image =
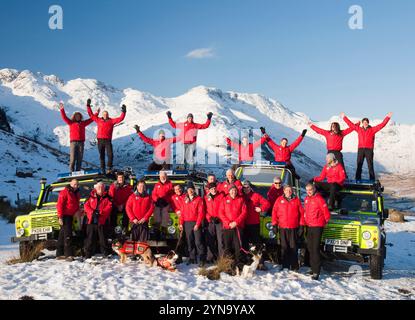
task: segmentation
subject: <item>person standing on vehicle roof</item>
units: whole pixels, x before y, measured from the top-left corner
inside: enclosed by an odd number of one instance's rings
[[[94,188],[91,192],[89,199],[84,203],[84,210],[87,216],[86,240],[85,247],[85,256],[87,260],[95,254],[95,249],[98,243],[99,245],[101,254],[106,255],[110,252],[105,234],[105,226],[112,210],[112,202],[106,190],[106,185],[102,182],[98,182],[94,187]]]
[[[180,230],[185,230],[186,237],[189,254],[189,259],[187,263],[188,265],[197,263],[196,254],[199,260],[199,267],[205,266],[206,262],[206,248],[203,239],[202,228],[202,224],[205,217],[205,210],[203,200],[201,197],[196,194],[193,182],[188,181],[186,186],[187,192],[185,200],[182,206],[180,217],[180,224],[179,226]]]
[[[374,164],[373,163],[374,155],[374,151],[375,135],[388,124],[393,114],[392,112],[388,113],[383,122],[374,127],[370,126],[368,118],[362,118],[362,126],[352,123],[347,116],[343,113],[340,115],[350,128],[358,133],[358,150],[357,159],[356,180],[361,180],[362,170],[363,165],[365,158],[368,166],[370,180],[375,180]]]
[[[179,137],[180,141],[183,143],[184,149],[184,161],[185,167],[189,167],[192,171],[194,168],[194,160],[196,149],[196,145],[198,130],[206,129],[210,126],[213,113],[209,112],[207,115],[207,120],[205,124],[201,124],[193,122],[193,114],[189,113],[187,117],[187,121],[182,123],[177,123],[172,120],[172,114],[169,110],[167,113],[169,123],[173,128],[181,130]]]
[[[321,266],[321,257],[320,250],[321,240],[324,228],[328,223],[331,217],[330,212],[324,199],[320,194],[316,192],[316,187],[312,184],[306,184],[306,190],[307,196],[304,201],[304,219],[307,230],[307,248],[310,258],[311,272],[313,280],[318,280],[319,278]]]
[[[224,252],[223,235],[223,226],[221,221],[219,217],[219,210],[224,198],[224,194],[222,192],[218,192],[216,182],[212,182],[207,185],[208,191],[204,197],[206,212],[206,219],[208,223],[206,235],[206,242],[208,251],[207,256],[207,263],[214,263],[218,258],[223,256]]]
[[[292,187],[287,184],[284,188],[284,195],[277,199],[274,205],[272,213],[272,223],[276,235],[279,229],[279,233],[281,247],[282,269],[288,269],[296,272],[299,270],[298,255],[298,240],[304,236],[304,210],[300,200],[297,196],[294,195]]]
[[[334,155],[330,153],[326,155],[326,164],[321,173],[319,177],[314,177],[311,181],[315,183],[317,190],[329,193],[329,199],[328,204],[329,210],[333,210],[335,207],[335,201],[339,192],[343,186],[346,179],[346,175],[344,169],[340,163],[336,159]],[[327,178],[327,183],[323,182]]]
[[[218,192],[219,191],[224,193],[224,195],[228,195],[229,193],[229,188],[234,185],[237,189],[239,194],[241,195],[242,193],[242,185],[240,181],[241,180],[236,179],[235,173],[232,169],[228,169],[226,172],[226,180],[219,184],[218,188]]]
[[[160,239],[160,226],[161,228],[162,236],[166,235],[169,222],[170,218],[169,214],[170,202],[170,198],[173,193],[173,185],[169,179],[166,171],[159,171],[159,181],[156,183],[152,192],[152,198],[155,204],[154,215],[154,230],[156,233],[156,238]]]
[[[219,213],[219,217],[223,225],[223,237],[225,253],[224,254],[233,258],[235,266],[241,262],[242,254],[241,255],[243,231],[247,214],[247,207],[245,201],[242,196],[239,195],[238,189],[234,183],[229,188],[229,194],[225,196],[220,206]]]
[[[280,177],[276,176],[273,180],[273,184],[270,188],[267,193],[267,198],[270,204],[271,212],[277,198],[278,198],[283,195],[283,186],[282,181]]]
[[[83,121],[83,115],[79,112],[75,112],[70,119],[66,115],[63,103],[59,103],[59,108],[63,121],[69,126],[70,134],[70,163],[69,165],[71,173],[75,171],[80,171],[82,168],[82,164],[84,151],[85,137],[85,128],[93,122],[91,118]],[[98,116],[99,112],[99,108],[95,115]]]
[[[103,111],[101,119],[92,113],[91,104],[91,99],[87,99],[87,108],[88,114],[93,121],[96,122],[98,129],[97,134],[99,157],[100,155],[100,163],[101,171],[108,174],[111,173],[113,164],[113,151],[112,142],[113,130],[115,125],[120,123],[124,120],[126,113],[126,106],[122,105],[121,109],[122,113],[118,118],[110,118],[107,111]],[[106,169],[105,162],[105,153],[107,153],[108,160],[107,167],[107,171],[104,170]]]
[[[142,133],[139,126],[135,124],[134,128],[139,136],[144,142],[153,146],[154,148],[153,158],[153,162],[148,166],[148,170],[151,171],[170,170],[172,161],[171,152],[172,144],[176,143],[179,139],[176,137],[170,138],[166,138],[164,130],[159,130],[159,139],[152,139],[148,137]]]
[[[355,129],[349,127],[349,128],[342,130],[340,128],[340,124],[337,122],[332,122],[330,126],[330,130],[325,130],[318,127],[310,121],[309,125],[312,130],[326,138],[327,152],[334,154],[339,163],[345,168],[343,156],[342,152],[343,146],[343,139]],[[359,121],[356,125],[360,125]]]
[[[184,194],[182,185],[178,184],[177,184],[173,186],[174,193],[170,199],[170,206],[173,212],[174,212],[178,217],[180,221],[180,217],[182,210],[183,204],[186,198],[186,194]],[[178,259],[176,260],[176,264],[180,264],[182,262],[182,258],[186,253],[186,238],[185,231],[184,229],[180,231],[180,236],[175,250],[177,255],[178,255]]]
[[[274,157],[276,162],[282,162],[286,163],[286,167],[291,171],[294,177],[298,179],[300,178],[296,173],[295,168],[291,161],[291,157],[293,152],[300,144],[303,140],[307,132],[307,129],[304,129],[299,137],[290,145],[288,145],[288,139],[286,138],[281,139],[280,145],[276,144],[269,136],[268,134],[265,134],[266,140],[269,146],[274,152]]]
[[[260,244],[261,240],[260,235],[260,217],[261,213],[266,213],[270,208],[270,203],[263,197],[258,193],[253,191],[250,181],[246,180],[242,183],[243,187],[243,197],[245,201],[247,209],[247,217],[245,221],[245,225],[243,239],[243,246],[248,252],[250,245],[256,245]],[[258,270],[266,270],[264,262],[265,257],[262,257],[260,263],[258,266]]]
[[[61,226],[57,244],[56,259],[65,259],[68,261],[73,261],[73,257],[74,255],[72,245],[72,233],[73,219],[75,215],[80,215],[80,200],[79,183],[76,179],[72,179],[69,184],[59,193],[58,199],[56,207],[59,225]]]
[[[110,235],[114,235],[114,231],[117,224],[117,217],[119,213],[123,213],[122,222],[122,226],[125,231],[128,227],[128,217],[125,209],[126,203],[128,199],[133,192],[133,188],[130,184],[125,182],[125,177],[123,172],[118,172],[116,175],[117,180],[110,185],[109,191],[109,195],[112,199],[113,205],[113,209],[109,220],[110,228]]]
[[[129,196],[126,205],[126,211],[131,224],[132,224],[131,232],[133,241],[147,242],[149,237],[149,229],[148,222],[150,218],[154,211],[155,206],[151,197],[146,190],[146,182],[143,180],[139,180],[137,184],[135,192]]]

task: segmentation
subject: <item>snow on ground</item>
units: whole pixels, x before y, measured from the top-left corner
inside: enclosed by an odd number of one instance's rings
[[[6,257],[17,255],[17,247],[13,252],[7,240],[13,232],[12,226],[0,220],[0,299],[16,299],[27,294],[37,299],[195,299],[213,299],[217,300],[236,299],[361,299],[415,299],[415,218],[409,217],[410,221],[402,224],[386,223],[388,234],[388,252],[383,281],[369,279],[367,267],[363,266],[363,275],[354,272],[360,267],[350,263],[340,262],[328,264],[319,282],[313,281],[305,274],[307,270],[303,267],[300,274],[278,270],[277,266],[269,264],[270,270],[266,272],[259,272],[253,279],[245,279],[223,275],[220,281],[211,281],[197,274],[199,268],[179,265],[177,273],[172,273],[156,268],[148,268],[136,262],[130,262],[125,265],[119,264],[117,259],[108,260],[96,265],[76,261],[71,263],[47,258],[53,256],[53,252],[48,252],[45,260],[10,266],[4,263]]]

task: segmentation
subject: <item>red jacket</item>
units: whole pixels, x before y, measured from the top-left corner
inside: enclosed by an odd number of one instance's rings
[[[57,210],[57,214],[60,219],[64,216],[74,216],[76,212],[80,209],[80,193],[78,189],[75,193],[72,188],[73,187],[67,186],[59,193],[57,204],[56,206]]]
[[[118,118],[110,118],[106,120],[102,119],[104,118],[99,118],[98,116],[93,114],[91,108],[87,107],[88,114],[93,121],[97,123],[98,130],[97,133],[97,139],[107,139],[111,140],[112,139],[113,129],[115,125],[123,121],[125,117],[126,113],[122,113]]]
[[[174,193],[173,188],[172,182],[168,179],[164,184],[160,181],[157,182],[154,187],[152,193],[152,198],[155,203],[159,198],[163,198],[166,202],[170,203],[170,199],[172,194]]]
[[[177,215],[180,215],[181,213],[182,207],[185,200],[186,196],[185,194],[180,195],[174,194],[172,196],[171,194],[170,200],[169,202],[172,209]]]
[[[320,175],[320,176],[314,178],[315,183],[316,182],[321,182],[325,180],[326,178],[328,183],[336,183],[342,186],[344,183],[346,179],[346,175],[343,166],[339,163],[335,166],[330,166],[326,165],[323,169]]]
[[[301,203],[300,198],[296,197],[291,200],[287,200],[284,196],[280,196],[276,201],[273,208],[272,213],[272,225],[277,225],[281,228],[288,229],[298,228],[300,225],[303,226],[305,225],[304,216],[304,210]]]
[[[224,198],[224,194],[222,193],[217,193],[213,198],[208,194],[204,197],[206,212],[206,218],[208,222],[211,222],[211,218],[215,217],[219,218],[219,210]]]
[[[277,199],[278,198],[284,194],[282,185],[280,189],[278,189],[273,185],[272,185],[267,193],[267,197],[271,207],[272,209]]]
[[[143,197],[136,193],[132,193],[129,197],[126,204],[126,212],[131,222],[135,219],[140,220],[144,218],[147,222],[149,220],[154,210],[154,204],[149,194],[147,194]]]
[[[268,211],[270,207],[270,203],[263,197],[258,193],[252,192],[248,193],[250,194],[244,194],[243,197],[245,201],[247,209],[247,217],[245,221],[246,226],[247,225],[253,225],[260,224],[260,213],[256,212],[254,208],[259,207],[261,208],[261,212],[266,212]]]
[[[158,139],[157,140],[149,138],[150,137],[145,136],[142,132],[138,132],[138,134],[143,141],[148,144],[152,145],[154,148],[154,155],[156,159],[162,162],[171,163],[171,145],[177,142],[179,140],[175,137],[171,138],[166,138],[166,139],[162,141]]]
[[[67,125],[69,125],[70,133],[70,142],[75,141],[85,141],[85,129],[88,125],[92,123],[93,121],[91,118],[87,120],[82,120],[78,122],[68,118],[66,115],[65,110],[62,108],[60,111],[62,118]]]
[[[325,200],[320,194],[316,193],[313,197],[307,196],[304,201],[305,220],[305,224],[310,227],[323,227],[330,221],[331,215]]]
[[[87,216],[88,220],[88,224],[92,224],[93,215],[95,210],[99,210],[98,225],[104,225],[111,213],[112,209],[112,204],[110,199],[107,193],[105,192],[102,197],[98,198],[95,189],[91,193],[89,199],[85,202],[84,206],[84,210]]]
[[[179,137],[180,140],[183,141],[183,144],[191,144],[196,143],[198,130],[203,129],[207,129],[210,125],[212,120],[208,119],[205,124],[193,123],[195,122],[189,123],[190,122],[177,123],[170,118],[169,119],[169,124],[174,128],[180,129],[181,131]]]
[[[229,188],[232,184],[236,186],[240,195],[242,194],[242,183],[238,180],[233,181],[235,182],[229,183],[228,180],[226,180],[219,184],[218,185],[217,189],[219,192],[223,192],[226,195],[230,194],[229,193]]]
[[[267,138],[267,142],[271,149],[274,151],[275,161],[279,162],[283,162],[290,163],[291,157],[292,152],[297,148],[304,138],[300,135],[291,145],[284,147],[281,146],[277,144],[268,136]]]
[[[205,216],[203,199],[199,196],[195,195],[195,197],[191,200],[190,200],[187,195],[186,198],[183,203],[182,207],[182,211],[179,218],[181,226],[185,222],[196,222],[196,226],[201,226],[202,223]]]
[[[340,151],[342,151],[343,147],[343,141],[344,137],[351,133],[354,129],[350,127],[344,130],[341,130],[339,134],[336,134],[330,130],[325,130],[318,127],[312,124],[311,128],[317,133],[324,136],[326,139],[327,146],[327,150]]]
[[[266,137],[260,137],[262,138],[258,140],[253,143],[248,143],[247,147],[246,145],[245,147],[242,143],[232,141],[231,139],[227,138],[226,139],[226,143],[232,148],[237,151],[238,155],[239,161],[253,161],[255,152],[255,150],[259,147],[266,141]]]
[[[370,126],[366,129],[358,125],[353,123],[352,123],[345,115],[344,120],[348,125],[348,126],[354,130],[358,133],[358,148],[367,148],[372,149],[374,148],[375,138],[376,133],[382,129],[386,126],[390,119],[390,117],[385,117],[385,118],[382,123],[376,126],[372,127]]]
[[[224,197],[221,203],[219,211],[219,217],[223,224],[223,229],[231,229],[229,225],[232,222],[236,222],[238,228],[244,228],[247,215],[247,209],[244,198],[240,196],[235,197],[237,198],[232,199],[230,195]]]
[[[115,182],[110,185],[109,192],[109,194],[112,199],[114,205],[117,206],[125,206],[126,203],[129,197],[133,192],[132,186],[128,184],[125,184],[121,186],[116,182]]]

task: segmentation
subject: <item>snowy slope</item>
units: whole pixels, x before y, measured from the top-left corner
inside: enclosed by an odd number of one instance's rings
[[[54,252],[49,252],[45,260],[10,266],[0,262],[0,299],[17,299],[24,295],[32,296],[36,299],[100,299],[147,299],[175,299],[179,300],[200,299],[222,300],[231,299],[287,299],[291,300],[336,299],[344,300],[371,299],[415,299],[415,257],[412,244],[415,240],[415,219],[411,218],[410,222],[401,224],[386,223],[388,235],[388,253],[383,280],[372,280],[368,275],[367,267],[344,262],[338,262],[325,265],[320,282],[315,282],[306,275],[307,268],[301,268],[301,274],[278,270],[277,266],[267,263],[270,270],[266,272],[259,272],[253,279],[245,279],[223,275],[220,281],[211,281],[197,274],[198,268],[179,264],[177,273],[172,273],[156,268],[148,268],[136,262],[129,262],[125,265],[119,264],[118,259],[108,260],[97,266],[77,261],[69,263],[52,259]],[[0,261],[13,255],[13,249],[7,242],[0,242]],[[0,219],[0,235],[13,233],[12,229]],[[14,253],[16,257],[19,252],[15,248]]]
[[[152,136],[161,128],[165,129],[170,136],[176,133],[167,123],[166,111],[171,110],[174,120],[183,121],[189,112],[194,113],[196,122],[204,122],[209,111],[214,113],[213,123],[209,129],[199,134],[198,145],[201,151],[218,152],[220,158],[228,154],[224,146],[223,134],[237,137],[242,130],[264,126],[277,143],[283,136],[292,141],[306,128],[309,118],[304,114],[292,112],[275,100],[256,94],[225,92],[218,89],[201,86],[192,89],[180,96],[172,98],[157,97],[150,94],[129,88],[122,90],[93,79],[79,79],[64,81],[55,76],[3,68],[0,72],[0,106],[5,109],[10,120],[12,128],[16,134],[32,138],[67,153],[69,144],[68,126],[61,120],[57,105],[60,100],[64,100],[69,117],[74,111],[80,111],[86,116],[85,100],[91,98],[94,106],[109,111],[111,117],[120,115],[120,104],[126,104],[128,108],[126,120],[114,129],[115,165],[119,167],[128,166],[142,169],[151,158],[152,147],[144,144],[136,135],[133,126],[138,123],[148,136]],[[377,137],[375,158],[377,170],[392,173],[407,174],[415,171],[415,162],[414,155],[411,151],[415,141],[415,126],[400,125],[392,122]],[[301,174],[305,174],[307,178],[317,173],[324,160],[325,150],[324,138],[309,130],[306,139],[300,146],[294,160]],[[353,133],[345,139],[344,146],[347,170],[352,171],[355,165],[355,153],[357,146],[357,134]],[[97,163],[98,157],[95,138],[96,124],[87,127],[86,160]],[[325,129],[329,126],[329,121],[316,123]],[[9,162],[11,174],[16,169]],[[372,120],[373,125],[382,120]],[[347,126],[340,120],[342,127]],[[7,177],[11,181],[12,174]],[[1,163],[6,162],[0,157]],[[202,160],[205,154],[201,153]]]

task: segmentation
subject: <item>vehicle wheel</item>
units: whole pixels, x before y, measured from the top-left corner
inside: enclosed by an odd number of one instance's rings
[[[374,279],[378,280],[382,279],[383,273],[383,266],[384,260],[383,255],[371,255],[369,259],[370,274],[372,279]]]

